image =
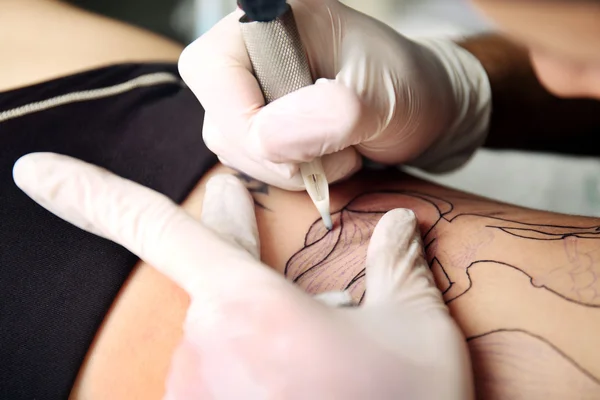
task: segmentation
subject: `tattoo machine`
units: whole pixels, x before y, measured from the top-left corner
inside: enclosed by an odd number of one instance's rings
[[[240,20],[240,26],[242,34],[254,72],[267,104],[287,94],[314,83],[311,73],[307,55],[301,41],[292,10],[285,0],[238,0],[238,6],[246,13]],[[300,169],[307,191],[320,214],[327,229],[332,230],[332,222],[330,212],[329,189],[327,180],[320,157],[308,163],[301,163]]]

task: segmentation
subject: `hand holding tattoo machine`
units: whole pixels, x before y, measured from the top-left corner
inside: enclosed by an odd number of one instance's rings
[[[378,21],[349,7],[338,0],[288,0],[290,5],[274,0],[241,0],[242,8],[228,15],[183,51],[178,64],[183,79],[204,107],[205,117],[202,133],[206,145],[225,164],[268,184],[288,190],[303,190],[317,186],[314,181],[319,175],[306,170],[304,175],[313,178],[313,183],[305,184],[297,172],[300,163],[321,158],[328,183],[347,179],[362,168],[364,159],[388,165],[409,165],[435,172],[449,171],[465,162],[485,139],[491,107],[491,92],[485,69],[475,57],[448,38],[410,40]],[[302,47],[294,25],[295,19],[302,34]]]
[[[238,5],[246,14],[240,19],[240,26],[242,34],[255,75],[263,93],[266,104],[274,101],[283,96],[314,83],[306,53],[301,41],[292,10],[285,0],[238,0]],[[320,158],[316,158],[312,161],[300,164],[300,171],[308,193],[319,212],[327,229],[332,230],[332,222],[330,214],[329,191],[327,179]]]

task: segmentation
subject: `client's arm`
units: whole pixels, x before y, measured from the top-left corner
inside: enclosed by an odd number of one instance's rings
[[[330,188],[336,228],[328,233],[321,225],[317,213],[306,194],[285,192],[242,177],[255,194],[263,260],[312,293],[335,289],[349,289],[357,302],[362,298],[365,278],[362,270],[368,241],[378,219],[388,210],[400,207],[413,209],[419,218],[429,261],[452,312],[468,338],[474,364],[477,389],[482,398],[593,398],[600,390],[600,369],[596,360],[599,341],[593,333],[600,329],[600,301],[596,276],[600,254],[598,220],[527,210],[447,189],[393,172],[386,175],[364,175]],[[180,337],[180,326],[188,301],[177,287],[147,266],[141,265],[134,273],[109,314],[83,368],[73,397],[98,398],[160,398],[171,352]],[[206,176],[184,206],[195,215],[199,215],[204,183]],[[222,172],[219,166],[212,173]]]

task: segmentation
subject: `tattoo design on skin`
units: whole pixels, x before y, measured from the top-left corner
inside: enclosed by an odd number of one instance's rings
[[[590,400],[597,399],[600,392],[600,381],[584,369],[579,366],[558,348],[543,337],[519,329],[503,329],[469,338],[468,343],[476,385],[476,399],[583,399]]]
[[[512,306],[524,308],[531,307],[531,315],[536,315],[536,307],[546,307],[550,302],[567,311],[568,321],[583,331],[581,338],[592,346],[600,346],[594,327],[600,324],[600,226],[582,227],[525,223],[501,217],[510,206],[497,205],[498,212],[490,212],[490,202],[478,213],[482,203],[465,198],[467,206],[473,213],[457,212],[452,202],[423,193],[391,190],[361,194],[332,215],[334,229],[328,232],[319,220],[315,221],[306,234],[303,248],[293,255],[286,264],[284,274],[309,293],[314,294],[330,291],[348,290],[356,302],[360,303],[364,297],[365,277],[364,263],[370,238],[379,219],[388,211],[395,208],[410,208],[417,214],[429,265],[450,309],[477,307],[473,296],[483,291],[498,291],[497,306],[493,304],[489,308],[507,307],[510,301],[504,302],[501,289],[506,293],[521,287],[537,304]],[[538,398],[542,390],[548,390],[548,398],[566,398],[559,396],[573,389],[570,383],[579,382],[582,392],[600,394],[600,365],[568,345],[552,328],[555,321],[549,316],[539,316],[540,328],[524,322],[521,329],[508,330],[490,323],[488,330],[467,332],[470,348],[484,365],[476,375],[478,389],[485,387],[502,396],[491,398],[515,398],[511,394],[513,378],[527,387],[532,396],[519,395],[518,398]],[[547,368],[535,360],[516,367],[510,356],[519,360],[518,348],[540,351],[539,356],[555,364]],[[521,254],[510,250],[524,245],[525,240],[528,254],[542,254],[552,260],[551,265],[524,259]],[[494,356],[494,348],[499,342],[513,350],[505,351],[506,357]],[[507,278],[487,284],[485,279],[490,273]],[[526,368],[529,376],[519,376],[519,368]],[[509,327],[519,328],[520,321]],[[494,319],[483,314],[481,319]],[[506,375],[503,379],[496,371]],[[535,381],[525,381],[533,376]]]
[[[454,213],[454,207],[450,202],[421,193],[397,191],[381,192],[359,195],[340,210],[332,214],[334,229],[329,232],[316,220],[311,227],[305,237],[304,247],[289,259],[285,268],[285,275],[310,293],[316,293],[343,288],[350,290],[357,301],[364,295],[364,261],[369,240],[378,221],[389,210],[400,207],[412,209],[418,216],[428,260],[448,303],[467,293],[472,284],[468,271],[473,265],[483,262],[495,262],[517,269],[530,278],[532,286],[546,289],[566,300],[590,307],[600,307],[600,240],[600,226],[582,227],[530,224],[484,214],[468,213]],[[540,267],[533,263],[523,264],[519,254],[512,253],[508,250],[501,255],[493,254],[498,248],[511,249],[517,244],[522,245],[525,239],[531,251],[545,254],[549,251],[556,253],[555,265]],[[563,250],[558,252],[548,245],[562,240]],[[469,233],[458,237],[452,233],[457,230]],[[436,251],[442,245],[454,251]]]
[[[252,195],[254,202],[255,206],[266,210],[270,211],[266,206],[256,199],[256,194],[269,195],[269,185],[257,180],[242,172],[236,170],[235,176],[242,181],[248,190]]]

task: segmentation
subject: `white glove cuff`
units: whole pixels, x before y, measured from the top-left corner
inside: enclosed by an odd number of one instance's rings
[[[492,106],[491,89],[487,73],[477,58],[467,51],[448,39],[419,38],[414,40],[434,52],[446,70],[454,93],[454,98],[457,105],[457,115],[454,122],[445,133],[441,134],[438,140],[419,157],[408,164],[432,173],[444,173],[460,167],[467,162],[478,148],[483,145],[488,132]]]

